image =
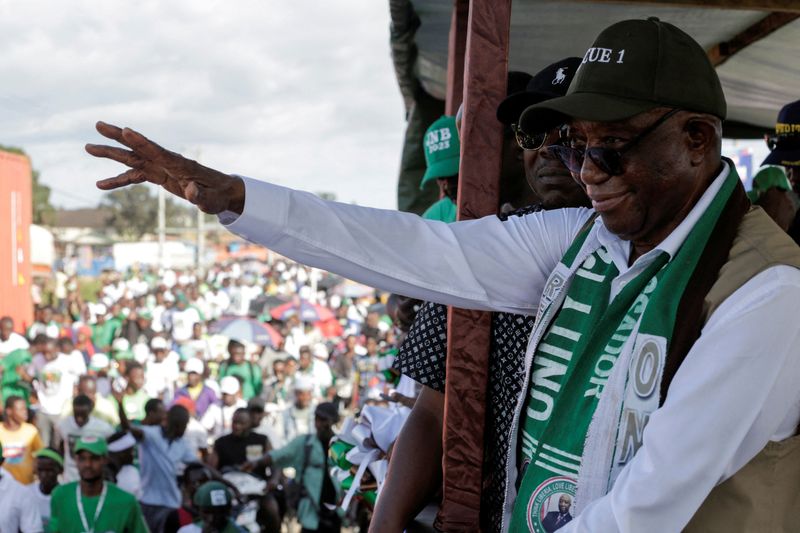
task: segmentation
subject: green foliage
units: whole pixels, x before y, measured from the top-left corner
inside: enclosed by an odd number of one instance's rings
[[[158,214],[158,198],[146,184],[137,184],[107,193],[100,204],[109,209],[111,213],[108,219],[108,223],[122,239],[134,241],[139,240],[145,235],[157,232]],[[167,227],[194,227],[195,218],[193,210],[176,202],[167,197],[165,205],[165,218]]]
[[[148,187],[142,183],[108,192],[100,203],[109,209],[111,213],[108,219],[108,223],[123,240],[137,240],[146,234],[154,232],[157,222],[157,200],[152,196]]]
[[[51,188],[39,182],[40,174],[35,168],[32,172],[32,202],[33,214],[32,218],[34,224],[49,225],[53,223],[54,219],[55,210],[50,201]],[[25,151],[22,148],[0,145],[0,150],[21,155],[28,157]]]

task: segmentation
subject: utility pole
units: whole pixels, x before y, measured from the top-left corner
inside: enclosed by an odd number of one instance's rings
[[[199,272],[202,269],[203,265],[205,242],[204,213],[199,209],[197,209],[197,225],[196,248],[196,267]]]
[[[165,232],[165,210],[166,204],[165,189],[159,186],[158,191],[158,262],[159,268],[164,268],[165,260],[164,254]]]

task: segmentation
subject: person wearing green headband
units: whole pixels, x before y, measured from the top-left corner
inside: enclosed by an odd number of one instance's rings
[[[34,456],[36,459],[36,471],[37,481],[27,486],[29,492],[29,496],[37,505],[45,530],[47,530],[51,511],[50,506],[52,491],[59,485],[59,477],[63,471],[64,465],[63,458],[59,452],[51,448],[45,448],[36,452]]]
[[[792,190],[792,186],[782,167],[778,166],[766,166],[759,170],[753,178],[753,188],[748,192],[748,196],[753,204],[762,207],[781,229],[788,231],[794,219],[797,209],[795,196]]]
[[[60,485],[53,490],[51,500],[51,515],[49,530],[56,532],[96,532],[113,531],[119,533],[147,533],[148,529],[144,521],[140,507],[133,495],[104,480],[104,469],[108,461],[108,445],[103,437],[83,437],[78,439],[74,447],[80,480]]]

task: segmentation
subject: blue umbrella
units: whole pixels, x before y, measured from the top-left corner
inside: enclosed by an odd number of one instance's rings
[[[250,318],[238,317],[222,317],[209,325],[209,333],[222,335],[229,338],[241,341],[246,341],[255,344],[277,348],[282,340],[280,333],[272,326]]]

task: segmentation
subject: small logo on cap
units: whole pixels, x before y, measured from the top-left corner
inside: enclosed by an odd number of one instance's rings
[[[553,85],[557,85],[561,84],[566,80],[566,76],[565,71],[567,67],[560,67],[557,71],[555,77],[551,83]]]

